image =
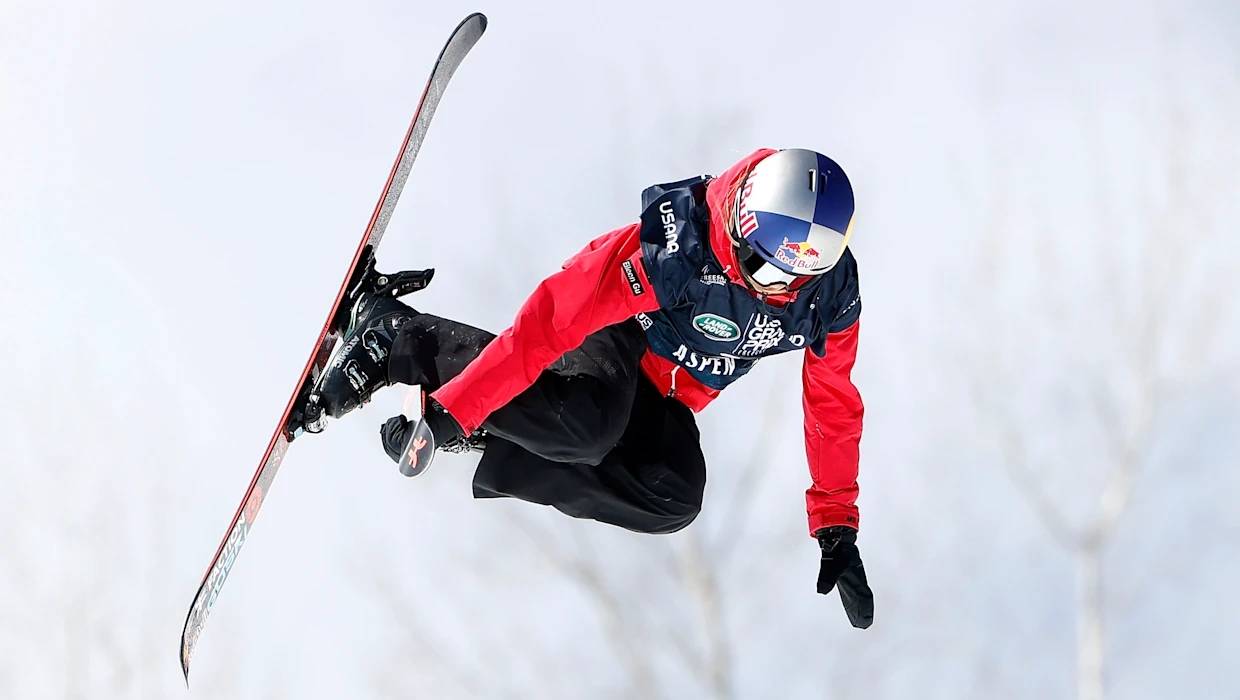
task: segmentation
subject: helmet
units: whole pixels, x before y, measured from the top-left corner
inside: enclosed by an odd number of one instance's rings
[[[828,157],[810,150],[786,149],[774,153],[757,163],[742,182],[735,200],[731,231],[740,266],[748,278],[759,286],[784,286],[790,288],[831,270],[841,257],[852,232],[854,201],[851,183],[841,167]]]

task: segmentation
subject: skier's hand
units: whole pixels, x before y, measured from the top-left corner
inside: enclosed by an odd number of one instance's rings
[[[464,436],[464,431],[454,418],[433,398],[427,398],[424,418],[434,437],[436,445],[445,445]],[[394,462],[399,463],[409,435],[415,424],[400,414],[388,419],[380,428],[381,439],[385,452]]]
[[[827,594],[838,584],[841,601],[851,624],[857,628],[868,628],[873,622],[873,597],[856,544],[857,529],[844,526],[836,526],[819,530],[815,534],[821,546],[821,563],[816,590],[821,594]]]
[[[387,419],[380,429],[381,442],[386,453],[393,461],[399,464],[401,455],[405,447],[409,433],[414,424],[402,415],[398,415]]]

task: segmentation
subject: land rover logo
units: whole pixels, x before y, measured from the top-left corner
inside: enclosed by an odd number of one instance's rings
[[[718,341],[729,341],[738,339],[740,335],[740,329],[733,321],[714,314],[707,313],[694,316],[693,325],[708,338]]]

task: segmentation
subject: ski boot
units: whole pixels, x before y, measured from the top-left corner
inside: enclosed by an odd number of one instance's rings
[[[325,429],[326,417],[339,418],[369,401],[374,392],[390,384],[388,368],[393,343],[400,328],[418,313],[414,309],[399,301],[399,297],[426,287],[434,271],[416,271],[385,275],[375,272],[371,258],[357,284],[349,290],[355,301],[336,322],[342,334],[322,373],[315,381],[300,412],[300,423],[306,432],[317,433]]]

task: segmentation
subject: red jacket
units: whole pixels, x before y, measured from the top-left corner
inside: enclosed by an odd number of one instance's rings
[[[652,288],[642,263],[637,222],[599,236],[564,264],[561,270],[541,282],[518,312],[512,326],[499,335],[462,373],[432,394],[470,434],[493,412],[532,384],[545,368],[597,330],[659,308],[655,294],[634,295],[620,265],[628,260],[646,288]],[[812,483],[806,493],[810,533],[831,525],[859,525],[856,505],[859,450],[864,405],[849,376],[856,357],[858,322],[846,329],[827,336],[826,353],[821,359],[806,349],[802,373],[805,444]],[[739,178],[755,163],[774,151],[762,148],[730,168],[708,185],[706,202],[711,213],[711,246],[732,282],[743,285],[724,226],[723,212],[732,211],[729,199]],[[672,395],[694,411],[700,411],[720,393],[704,386],[669,361],[648,351],[640,363],[645,374],[664,395]],[[767,297],[766,303],[780,303],[780,297]],[[794,299],[795,291],[781,300]]]

